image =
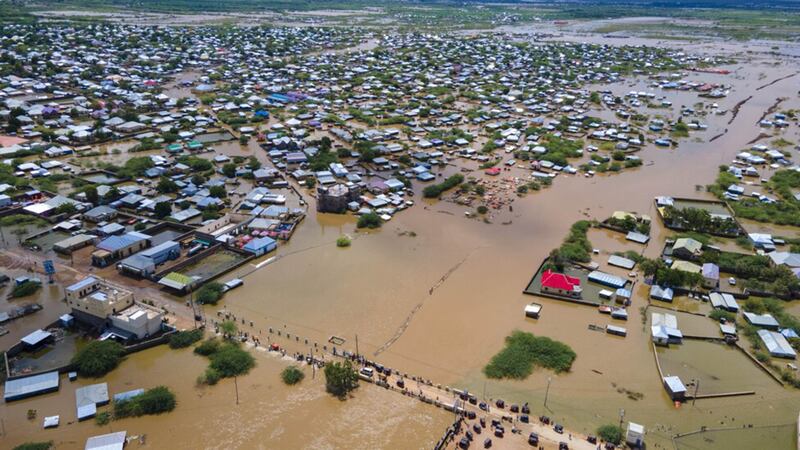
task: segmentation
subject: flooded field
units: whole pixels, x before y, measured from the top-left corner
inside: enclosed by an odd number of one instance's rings
[[[311,370],[306,370],[306,381],[295,387],[287,387],[280,380],[279,373],[288,363],[257,351],[257,367],[247,376],[234,380],[224,380],[212,388],[195,388],[195,379],[205,368],[207,360],[187,350],[173,351],[164,346],[129,356],[120,367],[102,380],[108,383],[110,393],[167,384],[177,395],[178,406],[172,413],[160,416],[120,420],[101,427],[92,420],[75,422],[75,388],[99,381],[85,378],[71,383],[63,377],[60,392],[4,405],[0,417],[5,424],[4,447],[20,444],[34,435],[53,441],[59,449],[82,449],[87,436],[127,429],[128,436],[144,436],[146,445],[132,442],[125,448],[225,449],[230,448],[356,448],[360,449],[391,448],[430,449],[440,436],[435,430],[444,430],[452,421],[452,416],[440,410],[369,385],[361,387],[349,401],[342,402],[323,392],[324,377],[312,378]],[[41,422],[44,415],[61,415],[61,426],[41,433]],[[27,409],[36,409],[37,419],[26,420]]]

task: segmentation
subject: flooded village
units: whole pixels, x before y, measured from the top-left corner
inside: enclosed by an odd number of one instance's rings
[[[0,338],[4,403],[0,411],[2,448],[666,448],[797,448],[800,390],[796,353],[800,347],[800,174],[796,160],[800,136],[797,44],[789,41],[690,39],[590,31],[593,21],[522,20],[527,13],[489,12],[465,7],[463,14],[489,14],[492,26],[411,30],[401,25],[423,10],[353,12],[353,27],[335,12],[248,15],[170,16],[160,13],[86,16],[84,11],[47,11],[33,21],[4,22],[0,30]]]

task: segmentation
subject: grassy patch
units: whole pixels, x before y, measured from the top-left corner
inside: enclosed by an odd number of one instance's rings
[[[523,379],[531,374],[535,366],[540,366],[559,372],[569,371],[576,357],[575,352],[567,345],[546,337],[537,337],[530,333],[516,330],[506,338],[506,347],[494,356],[490,362],[484,369],[485,375],[490,378],[504,378]]]

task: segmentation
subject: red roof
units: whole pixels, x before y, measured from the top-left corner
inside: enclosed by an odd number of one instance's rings
[[[546,287],[554,289],[559,289],[569,291],[573,290],[573,286],[580,286],[580,279],[566,275],[566,274],[554,272],[550,270],[546,270],[542,275],[541,284],[542,287]]]
[[[494,167],[493,167],[486,170],[485,173],[489,175],[497,175],[501,173],[501,172],[500,168]]]

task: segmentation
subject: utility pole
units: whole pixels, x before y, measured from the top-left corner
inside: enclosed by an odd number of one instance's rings
[[[694,407],[697,396],[699,388],[700,381],[699,379],[695,381],[695,390],[692,403],[692,407],[693,405]]]
[[[238,377],[234,376],[234,380],[236,397],[236,405],[240,404],[239,403],[238,386],[237,378]]]
[[[619,428],[621,431],[623,427],[624,415],[625,417],[625,412],[624,408],[621,408],[620,411],[619,415],[620,417]]]
[[[356,333],[355,337],[356,353],[356,357],[358,358],[360,356],[358,344],[358,337]]]
[[[548,382],[546,390],[546,394],[544,400],[544,407],[547,408],[547,403],[549,394],[549,390],[552,379],[551,377],[548,377]]]

